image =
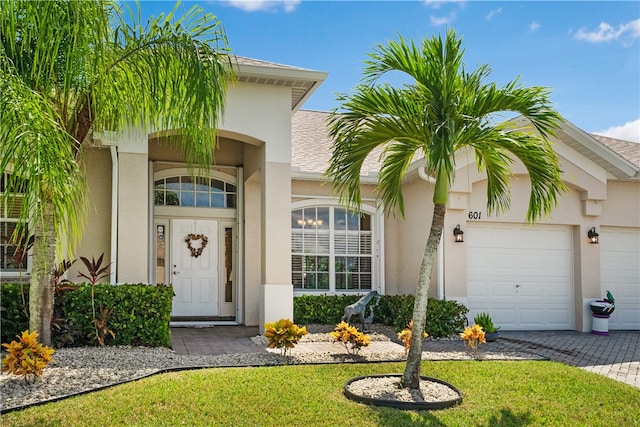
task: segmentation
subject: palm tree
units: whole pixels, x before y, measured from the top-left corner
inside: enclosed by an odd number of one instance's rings
[[[364,160],[371,154],[380,153],[381,165],[378,177],[377,191],[387,213],[396,208],[404,215],[402,188],[403,177],[414,160],[423,156],[425,170],[435,180],[433,218],[420,268],[413,314],[413,332],[406,367],[401,381],[404,387],[419,390],[422,335],[425,325],[429,286],[433,263],[443,228],[449,189],[455,178],[455,153],[462,148],[474,149],[478,169],[486,172],[488,181],[488,212],[498,214],[510,208],[509,178],[514,157],[520,160],[529,171],[531,191],[526,219],[530,223],[551,211],[564,188],[557,158],[548,139],[561,120],[560,115],[551,108],[548,89],[537,87],[524,88],[516,80],[502,87],[482,82],[491,73],[488,66],[481,66],[472,72],[466,72],[462,61],[464,51],[454,31],[449,29],[443,42],[441,35],[426,39],[419,45],[401,38],[386,45],[377,45],[365,63],[362,81],[351,95],[338,95],[340,106],[330,113],[329,132],[333,139],[332,155],[326,175],[344,204],[356,210],[361,204],[360,171]],[[498,123],[496,114],[503,112],[517,113],[527,118],[532,126],[518,127],[510,122]],[[401,73],[411,81],[397,88],[380,80],[391,72]]]
[[[149,19],[145,26],[140,25],[140,10],[122,9],[112,1],[28,1],[12,0],[3,2],[0,12],[0,147],[2,171],[11,171],[3,198],[7,204],[11,193],[23,193],[20,220],[13,238],[18,241],[29,232],[35,236],[30,291],[30,329],[38,331],[43,342],[50,343],[50,322],[53,305],[53,274],[56,256],[60,257],[64,249],[71,254],[81,235],[87,210],[87,188],[82,157],[84,146],[94,131],[118,131],[128,127],[149,126],[158,129],[181,129],[184,157],[190,165],[210,165],[215,147],[215,130],[224,105],[227,81],[233,76],[226,37],[217,18],[195,7],[180,17],[176,16],[178,5],[169,14]]]

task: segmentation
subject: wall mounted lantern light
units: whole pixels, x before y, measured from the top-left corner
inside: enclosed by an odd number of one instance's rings
[[[596,229],[597,228],[593,227],[592,228],[588,230],[588,240],[590,244],[598,244],[599,242],[599,235],[596,231]]]
[[[459,223],[453,230],[453,234],[455,238],[455,242],[459,243],[460,242],[464,242],[463,237],[464,233],[461,229]]]

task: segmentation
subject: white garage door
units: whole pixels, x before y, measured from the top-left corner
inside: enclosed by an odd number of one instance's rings
[[[470,321],[477,312],[489,312],[495,324],[505,330],[566,330],[574,328],[574,317],[572,267],[572,243],[570,227],[542,225],[528,226],[521,225],[468,223],[464,243],[467,247],[467,303]]]
[[[609,320],[609,330],[640,330],[640,233],[637,229],[609,228],[602,227],[599,238],[601,259],[601,280],[602,298],[608,289],[615,297],[615,310]]]

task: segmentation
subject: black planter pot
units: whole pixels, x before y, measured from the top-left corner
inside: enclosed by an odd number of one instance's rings
[[[434,410],[445,409],[462,403],[462,393],[454,386],[444,381],[432,377],[421,376],[421,380],[434,382],[442,384],[448,387],[455,392],[458,396],[457,398],[445,401],[429,402],[408,402],[379,398],[373,398],[359,395],[349,391],[348,386],[352,383],[365,378],[393,377],[398,379],[402,378],[402,374],[382,374],[378,375],[373,375],[357,377],[351,379],[346,382],[344,386],[344,393],[346,397],[357,402],[372,405],[389,407],[404,410]]]
[[[494,332],[492,333],[485,333],[485,338],[486,342],[496,342],[499,337],[499,332]]]

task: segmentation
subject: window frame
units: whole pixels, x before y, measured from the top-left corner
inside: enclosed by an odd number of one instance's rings
[[[290,228],[291,240],[293,240],[294,227],[293,222],[293,213],[299,209],[322,208],[329,208],[330,225],[328,229],[330,237],[329,242],[329,253],[325,255],[329,257],[329,289],[307,289],[293,288],[294,296],[326,294],[330,295],[343,294],[349,295],[366,293],[374,289],[384,294],[384,279],[383,228],[383,217],[381,208],[365,204],[361,206],[360,212],[370,216],[371,223],[370,227],[371,237],[371,289],[336,289],[336,279],[335,262],[337,257],[349,257],[348,253],[337,253],[335,245],[335,209],[346,209],[337,199],[321,198],[315,198],[292,202],[290,213],[291,223]],[[299,251],[294,253],[292,244],[290,259],[290,265],[293,265],[294,255],[300,255]],[[315,252],[310,256],[326,256]],[[359,253],[351,255],[360,257]],[[291,276],[293,286],[293,270]]]
[[[0,275],[3,279],[2,282],[6,282],[7,278],[12,279],[19,278],[24,276],[29,277],[32,269],[32,249],[28,249],[26,256],[26,264],[24,269],[19,268],[13,269],[5,269],[1,263],[0,266]],[[3,201],[0,205],[0,232],[4,232],[4,224],[12,223],[16,224],[20,222],[20,218],[5,216],[7,212],[8,206]],[[6,185],[7,176],[11,174],[11,171],[4,171],[2,174],[2,182]],[[6,247],[15,247],[15,245],[10,245],[4,242],[0,242],[0,250],[4,251]],[[7,195],[9,197],[24,198],[24,193],[15,193]],[[0,188],[0,199],[5,198],[4,188]]]
[[[152,198],[152,203],[155,208],[182,208],[216,210],[236,210],[238,205],[238,190],[236,177],[219,171],[212,170],[208,177],[198,174],[192,177],[186,168],[173,168],[159,171],[154,174],[151,184]],[[205,195],[209,201],[209,206],[198,206],[197,203],[193,205],[167,204],[165,195],[165,203],[161,204],[156,204],[156,192],[161,191],[165,194],[170,192],[167,188],[160,190],[156,189],[156,182],[169,179],[177,179],[180,187],[176,196],[179,201],[182,193],[193,193],[194,202],[198,199],[198,195]],[[225,188],[220,192],[211,191],[212,185],[207,185],[208,191],[197,190],[198,180],[207,180],[210,182],[216,181],[224,185]],[[214,196],[221,196],[224,206],[213,206]],[[193,185],[194,189],[182,189],[183,184],[183,178],[194,182],[184,183],[187,186]],[[228,191],[228,187],[233,187],[235,191]],[[233,206],[229,206],[230,197],[233,202]]]

